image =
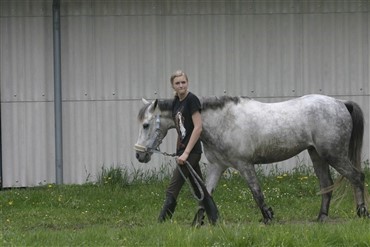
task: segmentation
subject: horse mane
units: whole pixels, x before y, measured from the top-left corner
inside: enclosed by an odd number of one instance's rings
[[[158,100],[158,106],[161,111],[172,111],[172,107],[173,99],[166,99],[164,100]],[[145,104],[139,111],[138,115],[138,119],[139,121],[143,121],[145,116],[145,113],[147,109],[151,104],[152,103],[147,103],[149,104]]]
[[[158,106],[161,111],[172,111],[173,103],[174,98],[173,100],[173,98],[171,99],[158,100]]]
[[[236,104],[240,103],[240,100],[245,98],[250,99],[250,98],[243,96],[238,97],[234,96],[221,96],[219,97],[216,96],[212,97],[204,97],[200,99],[202,106],[202,110],[208,110],[212,109],[213,110],[217,109],[222,108],[227,104],[231,102],[232,103]],[[172,109],[173,99],[164,99],[162,100],[158,100],[158,106],[161,111],[172,111]],[[140,110],[138,116],[138,120],[141,121],[144,119],[146,110],[150,106],[150,102],[149,104],[145,104]]]
[[[216,110],[214,109],[222,108],[227,104],[231,102],[231,103],[238,104],[242,98],[247,98],[249,97],[240,96],[242,97],[230,96],[223,96],[219,97],[215,96],[213,97],[209,97],[203,98],[202,107],[203,110],[207,110],[211,109]]]

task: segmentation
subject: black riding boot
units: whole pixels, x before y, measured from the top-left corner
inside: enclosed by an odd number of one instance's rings
[[[171,195],[167,195],[167,196],[162,209],[158,218],[158,222],[163,222],[167,219],[171,219],[176,207],[177,203],[175,198]]]

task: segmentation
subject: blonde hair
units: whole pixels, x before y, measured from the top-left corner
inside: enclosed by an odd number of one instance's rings
[[[186,73],[181,70],[178,70],[176,71],[171,75],[170,80],[172,86],[173,84],[173,82],[176,77],[184,76],[186,80],[187,81],[188,81],[188,77],[187,77]]]

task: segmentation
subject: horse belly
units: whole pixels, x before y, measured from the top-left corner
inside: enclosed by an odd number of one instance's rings
[[[282,161],[290,158],[298,154],[313,145],[313,141],[311,139],[310,131],[308,131],[301,125],[294,128],[290,125],[289,128],[280,126],[279,128],[275,129],[271,126],[267,126],[267,130],[252,135],[252,139],[253,141],[248,144],[251,145],[250,150],[251,154],[250,159],[252,163],[257,163],[262,164]]]
[[[300,145],[289,147],[284,147],[276,145],[270,145],[267,147],[258,147],[253,153],[250,158],[250,163],[257,164],[266,164],[286,160],[298,154],[308,148],[308,145]]]
[[[310,141],[309,137],[305,135],[295,135],[290,131],[291,135],[282,135],[282,132],[271,135],[272,134],[264,136],[261,132],[256,135],[252,134],[248,131],[243,131],[239,129],[236,136],[232,131],[225,131],[221,134],[220,132],[217,138],[205,138],[203,144],[205,149],[205,153],[212,153],[211,156],[215,157],[217,160],[225,162],[236,162],[241,160],[253,164],[264,164],[282,161],[290,158],[298,154],[312,145],[312,141]]]

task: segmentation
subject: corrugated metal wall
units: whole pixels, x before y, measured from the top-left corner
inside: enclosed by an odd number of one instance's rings
[[[356,101],[362,106],[366,119],[363,158],[369,160],[370,84],[369,62],[370,58],[369,46],[370,34],[369,0],[332,1],[253,0],[195,1],[133,1],[61,0],[63,128],[64,183],[82,183],[86,181],[94,181],[102,166],[126,166],[130,169],[148,169],[157,168],[170,161],[166,158],[156,156],[148,165],[136,163],[132,147],[137,137],[136,115],[141,106],[140,97],[152,99],[173,97],[169,82],[169,75],[178,68],[184,69],[189,75],[191,90],[200,96],[221,95],[245,95],[267,102],[273,102],[311,93],[319,93]],[[3,187],[30,186],[55,182],[54,147],[53,72],[51,0],[25,1],[0,0],[0,61]],[[162,145],[162,149],[172,153],[174,147],[174,132]],[[298,162],[296,157],[284,163],[291,168]]]

